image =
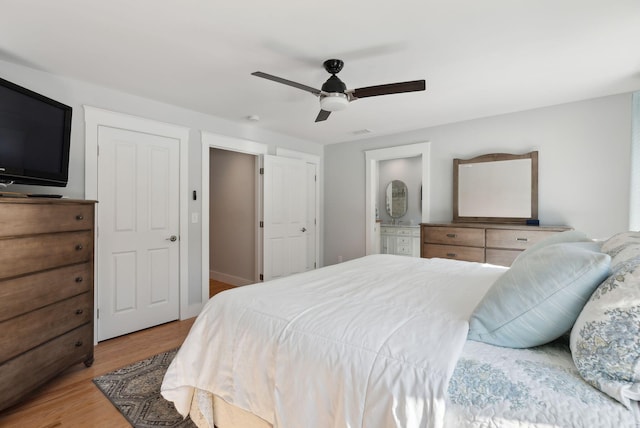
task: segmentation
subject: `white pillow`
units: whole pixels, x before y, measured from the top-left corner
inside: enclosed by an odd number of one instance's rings
[[[511,348],[524,348],[541,345],[549,342],[569,331],[593,291],[609,274],[610,256],[593,250],[600,247],[593,242],[554,244],[543,247],[526,257],[516,261],[493,285],[475,309],[470,319],[469,339]]]

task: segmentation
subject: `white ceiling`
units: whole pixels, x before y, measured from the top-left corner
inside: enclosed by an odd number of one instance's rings
[[[640,89],[640,0],[395,0],[269,0],[0,0],[0,58],[46,71],[94,83],[246,124],[248,115],[260,116],[254,126],[321,143],[333,143],[371,137]],[[333,113],[326,122],[313,123],[319,109],[318,99],[306,92],[249,75],[257,70],[319,88],[328,77],[321,63],[332,57],[346,61],[339,77],[351,88],[426,78],[427,91],[355,100],[345,111]],[[356,133],[364,128],[373,131],[367,135]]]

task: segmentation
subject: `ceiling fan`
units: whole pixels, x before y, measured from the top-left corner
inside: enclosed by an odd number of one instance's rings
[[[320,90],[309,86],[262,72],[258,71],[251,73],[252,75],[270,80],[300,89],[311,93],[320,99],[321,109],[314,122],[323,121],[327,119],[332,111],[337,111],[345,109],[349,102],[362,98],[384,95],[425,90],[425,80],[419,80],[372,86],[355,89],[347,89],[345,84],[336,76],[342,69],[344,65],[344,61],[337,59],[331,59],[324,61],[323,65],[326,71],[332,75],[329,78],[322,86]]]

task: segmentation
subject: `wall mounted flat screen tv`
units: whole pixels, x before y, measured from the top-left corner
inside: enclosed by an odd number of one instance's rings
[[[59,102],[0,78],[0,182],[5,184],[9,183],[63,187],[67,185],[69,160],[72,108]]]

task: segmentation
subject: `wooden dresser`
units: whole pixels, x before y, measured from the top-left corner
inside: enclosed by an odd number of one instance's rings
[[[30,392],[72,365],[82,361],[89,367],[93,361],[93,311],[94,203],[87,201],[20,198],[0,198],[0,410],[13,405]]]
[[[430,224],[421,224],[421,257],[426,258],[434,257],[495,264],[505,266],[510,266],[517,256],[521,252],[550,235],[571,229],[567,227],[555,227],[493,224],[459,223]]]

